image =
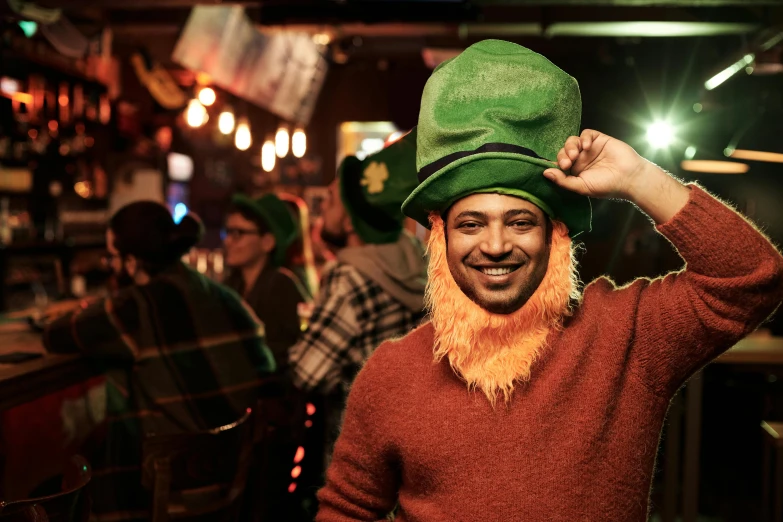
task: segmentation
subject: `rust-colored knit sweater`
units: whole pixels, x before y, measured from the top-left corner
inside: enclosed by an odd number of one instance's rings
[[[640,279],[620,289],[604,277],[585,288],[583,304],[561,332],[551,334],[545,355],[533,366],[531,382],[517,387],[509,405],[492,408],[482,393],[469,393],[445,361],[433,364],[433,329],[428,323],[401,340],[383,344],[366,363],[353,385],[342,430],[320,499],[319,522],[383,520],[399,501],[397,522],[514,521],[537,522],[551,521],[642,522],[647,518],[649,491],[659,437],[669,402],[678,388],[700,368],[757,327],[783,299],[783,259],[773,246],[739,215],[694,185],[687,205],[670,221],[657,229],[676,246],[688,269],[654,280]]]

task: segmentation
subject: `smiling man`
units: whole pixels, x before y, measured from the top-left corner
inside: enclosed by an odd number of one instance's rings
[[[431,229],[427,304],[432,320],[401,340],[385,343],[369,358],[353,384],[341,433],[320,499],[319,521],[377,521],[396,509],[396,521],[645,521],[657,445],[669,402],[679,387],[700,368],[757,327],[783,300],[783,257],[745,218],[695,185],[684,185],[638,155],[629,145],[589,129],[578,136],[582,103],[576,81],[538,54],[511,43],[484,40],[437,68],[424,89],[418,128],[417,163],[420,183],[403,205],[403,212]],[[654,280],[640,279],[620,288],[604,277],[579,290],[571,239],[590,228],[590,197],[623,199],[636,205],[677,248],[688,268]]]
[[[545,214],[536,206],[522,199],[492,194],[481,194],[466,198],[456,203],[450,212],[449,229],[460,232],[453,234],[448,254],[448,265],[453,277],[466,296],[486,310],[498,314],[509,314],[518,309],[531,298],[536,288],[534,283],[543,279],[548,264],[551,235],[550,223]],[[517,233],[508,241],[503,240],[503,230],[507,226]],[[488,242],[486,233],[490,233]]]

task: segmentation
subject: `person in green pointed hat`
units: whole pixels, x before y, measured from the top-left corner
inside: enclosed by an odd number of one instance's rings
[[[382,520],[394,509],[398,520],[546,521],[561,520],[646,522],[656,451],[670,401],[681,386],[701,368],[756,328],[783,301],[783,258],[773,245],[740,215],[696,185],[686,185],[637,154],[628,144],[595,130],[580,131],[581,101],[577,81],[538,53],[509,42],[490,40],[473,45],[435,70],[424,88],[418,124],[417,165],[419,184],[403,204],[404,213],[431,228],[426,302],[430,321],[403,338],[378,347],[354,380],[325,487],[320,491],[318,521]],[[684,269],[653,280],[642,278],[620,287],[604,276],[582,289],[578,280],[572,238],[590,230],[590,198],[621,198],[642,210],[683,257]]]
[[[299,230],[293,214],[277,195],[270,193],[254,199],[239,193],[233,196],[225,219],[224,236],[225,265],[231,270],[224,283],[241,295],[266,326],[267,339],[280,369],[286,367],[288,350],[298,339],[300,332],[300,321],[297,309],[298,305],[306,300],[307,295],[298,277],[285,266],[287,251],[299,236]]]
[[[330,197],[323,207],[321,237],[336,253],[336,262],[323,276],[320,295],[316,299],[309,326],[302,338],[291,350],[290,360],[294,381],[302,390],[322,392],[330,397],[332,406],[327,424],[327,449],[338,432],[345,392],[362,361],[383,341],[406,334],[424,319],[424,292],[426,281],[426,265],[424,247],[421,241],[404,229],[404,218],[399,206],[417,185],[415,164],[416,129],[395,142],[362,160],[352,156],[345,158],[338,169],[337,178],[330,186]]]
[[[296,513],[299,508],[295,498],[288,493],[290,463],[296,451],[297,442],[293,435],[302,426],[294,411],[304,409],[305,399],[292,385],[288,370],[288,352],[301,336],[300,304],[310,301],[309,293],[295,273],[286,266],[288,251],[300,236],[300,228],[294,214],[283,200],[275,194],[269,193],[255,199],[239,194],[233,195],[225,221],[224,236],[225,264],[231,269],[225,284],[240,294],[264,324],[267,342],[275,358],[278,370],[275,380],[267,383],[268,388],[273,382],[279,386],[278,393],[267,400],[272,411],[288,411],[290,423],[278,422],[274,436],[268,442],[271,456],[265,471],[268,475],[266,487],[256,493],[263,496],[264,513],[258,513],[264,519],[279,520]]]
[[[335,182],[331,187],[336,193],[325,212],[322,236],[327,243],[338,250],[348,245],[377,245],[394,243],[400,238],[405,218],[401,210],[401,204],[417,186],[416,169],[416,146],[417,132],[415,128],[389,146],[361,160],[352,155],[345,158],[340,165]]]

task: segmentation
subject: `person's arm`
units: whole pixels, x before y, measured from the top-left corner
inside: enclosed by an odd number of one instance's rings
[[[279,368],[285,368],[288,364],[289,351],[302,335],[301,322],[298,311],[298,305],[306,300],[293,272],[280,268],[275,275],[269,288],[269,294],[260,297],[270,301],[266,303],[256,303],[262,309],[267,311],[267,315],[275,319],[269,319],[270,324],[266,324],[266,340],[275,357]]]
[[[354,381],[348,399],[343,424],[327,473],[326,484],[318,493],[319,507],[315,522],[356,522],[385,521],[389,513],[394,509],[401,480],[396,450],[390,436],[393,430],[388,429],[385,404],[390,400],[384,378],[379,377],[376,369],[384,365],[377,355],[383,353],[382,345],[369,359]]]
[[[632,338],[630,358],[643,377],[657,392],[669,395],[697,370],[751,332],[773,313],[783,299],[783,258],[771,242],[745,218],[695,185],[686,186],[640,157],[628,145],[593,131],[585,131],[581,138],[571,138],[557,160],[562,168],[572,168],[570,177],[557,170],[547,170],[547,176],[565,188],[596,197],[619,197],[635,204],[656,222],[658,231],[671,241],[687,265],[685,269],[654,280],[640,279],[621,289],[615,299],[631,318]]]
[[[139,310],[134,289],[126,289],[114,297],[100,300],[84,309],[80,308],[57,319],[47,326],[43,336],[44,344],[48,351],[55,353],[68,353],[79,352],[96,357],[131,362],[137,359],[139,352],[131,333],[138,329],[140,321]]]
[[[307,330],[303,334],[299,342],[290,349],[289,356],[290,370],[294,384],[303,391],[317,390],[327,393],[339,385],[347,354],[361,330],[352,303],[354,288],[346,274],[338,266],[327,275],[314,307]]]

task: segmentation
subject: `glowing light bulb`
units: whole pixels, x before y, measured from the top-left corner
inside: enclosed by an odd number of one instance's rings
[[[295,157],[300,158],[304,156],[306,152],[307,142],[307,138],[304,130],[300,128],[296,130],[292,136],[291,145],[292,152]]]
[[[233,112],[226,110],[219,115],[218,126],[219,129],[222,134],[227,135],[234,131],[235,123],[235,118]]]
[[[289,141],[290,139],[288,129],[282,126],[278,130],[275,137],[275,149],[277,156],[281,158],[285,157],[288,153],[289,149]]]
[[[276,153],[275,148],[275,144],[271,140],[267,140],[262,146],[261,157],[261,164],[264,171],[270,172],[274,169],[275,165],[275,157]]]
[[[235,138],[235,144],[238,149],[244,151],[250,148],[252,144],[252,138],[249,125],[245,119],[238,124],[236,131]]]
[[[205,106],[210,106],[214,104],[216,100],[216,93],[212,88],[206,87],[200,90],[198,96],[199,101]]]
[[[192,99],[189,103],[186,112],[186,120],[189,126],[196,128],[206,123],[208,116],[205,108],[197,99]]]
[[[674,132],[670,124],[663,121],[659,121],[650,125],[647,130],[647,139],[651,146],[658,149],[665,148],[671,144],[674,138]]]

